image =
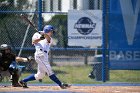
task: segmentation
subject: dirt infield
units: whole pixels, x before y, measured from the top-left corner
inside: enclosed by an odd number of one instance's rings
[[[140,93],[140,86],[71,86],[70,88],[66,89],[61,89],[57,86],[28,86],[30,87],[25,89],[21,87],[13,87],[9,86],[5,87],[4,86],[0,86],[0,93],[8,93],[13,92],[11,93],[16,92],[21,93],[25,92],[29,92],[31,93],[33,90],[33,93],[37,92],[44,93],[50,93],[47,91],[51,91],[51,93],[55,93],[53,92],[57,93],[57,92],[54,91],[58,91],[58,93],[135,93]]]

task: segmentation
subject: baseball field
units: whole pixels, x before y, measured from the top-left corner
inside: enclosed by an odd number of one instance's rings
[[[140,93],[140,0],[0,0],[0,93]],[[12,87],[11,80],[14,86],[14,83],[23,79],[23,83],[26,82],[29,88],[17,87]],[[15,55],[18,57],[26,57],[20,62],[16,61]],[[38,75],[30,75],[32,74],[36,74],[38,70]],[[69,87],[66,89],[60,89],[65,87]],[[70,88],[67,83],[72,85]],[[46,75],[43,79],[41,77]],[[40,78],[42,80],[35,80]],[[32,55],[35,58],[31,58]],[[18,62],[17,64],[14,62]]]
[[[61,80],[61,81],[66,82],[72,84],[72,85],[70,88],[66,89],[62,89],[60,88],[50,80],[47,76],[43,78],[42,82],[37,81],[28,83],[29,87],[30,88],[25,89],[21,87],[11,87],[11,85],[3,82],[0,87],[0,93],[38,93],[140,93],[140,84],[138,83],[140,80],[139,76],[140,72],[138,71],[121,70],[117,71],[113,70],[110,71],[110,80],[106,82],[98,81],[89,78],[88,75],[91,70],[92,70],[91,66],[53,66],[53,69],[54,71]],[[23,72],[23,73],[21,77],[22,79],[32,73],[29,73]],[[136,78],[137,76],[137,80]]]
[[[107,84],[105,85],[82,85],[76,86],[78,85],[73,85],[71,88],[67,89],[61,89],[57,86],[49,85],[42,86],[40,85],[34,86],[36,85],[30,85],[28,89],[24,89],[20,87],[21,88],[16,88],[16,87],[14,88],[9,86],[7,87],[0,87],[0,93],[140,93],[140,86],[131,86],[128,84],[120,86],[119,83],[117,86],[117,83],[114,87],[112,83],[112,86],[111,86]]]

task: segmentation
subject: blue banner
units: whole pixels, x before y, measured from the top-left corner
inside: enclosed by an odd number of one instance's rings
[[[112,69],[140,69],[140,0],[110,0],[109,18],[109,51],[110,67]]]

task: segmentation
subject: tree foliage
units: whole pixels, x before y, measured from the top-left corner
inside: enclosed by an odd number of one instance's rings
[[[25,22],[23,20],[19,15],[21,14],[16,12],[14,11],[18,11],[16,10],[23,12],[21,11],[26,11],[22,8],[24,7],[25,9],[27,8],[29,4],[28,5],[28,0],[17,0],[16,4],[14,1],[15,0],[0,0],[0,41],[1,39],[0,44],[5,43],[12,45],[12,47],[20,47],[23,40],[24,35],[26,31],[28,24]],[[29,42],[26,43],[24,44],[28,46],[31,45],[31,42],[27,43]],[[31,37],[30,35],[29,40],[31,40],[30,36]],[[9,11],[11,12],[8,12]]]
[[[14,0],[1,0],[0,3],[0,11],[8,11],[8,8],[9,10],[11,6],[12,8]],[[8,15],[5,13],[0,13],[0,19],[2,19],[6,17]]]
[[[67,15],[54,15],[56,16],[52,17],[52,20],[45,24],[50,24],[54,26],[56,28],[56,32],[54,36],[54,38],[56,38],[58,40],[57,47],[67,47]]]

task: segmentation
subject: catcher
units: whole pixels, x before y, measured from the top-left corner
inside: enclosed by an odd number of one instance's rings
[[[19,69],[17,65],[17,62],[27,62],[32,60],[31,57],[27,58],[20,57],[16,57],[16,55],[15,54],[11,52],[11,46],[6,44],[2,44],[0,47],[0,72],[4,71],[8,71],[10,73],[11,77],[12,86],[15,87],[21,87],[18,82],[20,74],[19,73],[20,70]]]

